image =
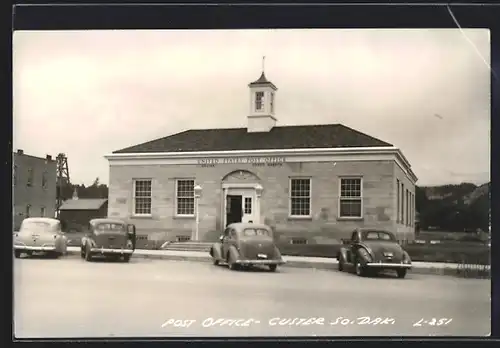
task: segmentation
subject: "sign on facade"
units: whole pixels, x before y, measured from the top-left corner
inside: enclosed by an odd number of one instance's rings
[[[250,164],[254,166],[282,166],[287,160],[283,157],[225,157],[223,158],[210,158],[198,159],[198,164],[202,167],[214,167],[218,165],[231,164]]]

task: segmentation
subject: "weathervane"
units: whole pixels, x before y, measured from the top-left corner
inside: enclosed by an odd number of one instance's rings
[[[264,74],[265,70],[265,56],[263,56],[262,59],[262,71]]]

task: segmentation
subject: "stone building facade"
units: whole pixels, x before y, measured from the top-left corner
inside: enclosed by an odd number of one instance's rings
[[[12,184],[13,194],[13,224],[14,230],[18,229],[23,219],[27,217],[55,217],[56,193],[56,187],[57,167],[56,162],[49,154],[44,158],[37,157],[24,154],[24,150],[17,150],[13,155],[13,180]]]
[[[355,228],[360,226],[386,228],[396,233],[399,239],[414,239],[415,214],[415,184],[417,179],[401,150],[387,143],[340,124],[301,126],[276,126],[275,107],[275,95],[277,88],[262,75],[260,79],[250,84],[251,108],[247,128],[191,130],[117,151],[106,156],[110,165],[109,216],[123,218],[136,224],[138,232],[142,234],[160,232],[167,234],[169,239],[195,239],[208,241],[215,240],[228,223],[241,221],[267,224],[274,228],[278,237],[293,241],[314,242],[344,238]]]

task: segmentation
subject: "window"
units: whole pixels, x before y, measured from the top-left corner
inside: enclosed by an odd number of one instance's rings
[[[406,198],[405,196],[406,202],[406,226],[409,226],[409,192],[407,188],[406,193]]]
[[[17,165],[14,165],[13,168],[13,185],[16,185],[17,181]]]
[[[340,183],[340,192],[339,215],[340,218],[362,218],[362,178],[341,178]]]
[[[243,236],[247,237],[260,236],[270,236],[270,234],[268,230],[257,228],[248,228],[243,231]]]
[[[47,188],[47,172],[44,172],[42,176],[42,186],[43,188]]]
[[[255,110],[258,111],[263,110],[264,98],[264,92],[256,92],[255,105]]]
[[[310,216],[310,210],[311,180],[308,178],[302,178],[300,179],[296,178],[290,180],[290,216],[301,217],[306,217]]]
[[[134,195],[133,199],[134,207],[134,215],[151,215],[152,197],[152,181],[148,179],[143,179],[139,180],[134,180]]]
[[[176,185],[176,214],[183,216],[193,216],[195,212],[194,213],[195,206],[194,202],[195,198],[194,193],[194,187],[195,185],[194,180],[190,179],[189,180],[183,179],[181,180],[177,180]]]
[[[29,168],[28,170],[27,185],[31,187],[33,183],[34,172],[33,168]]]
[[[28,204],[26,207],[26,218],[30,217],[31,205]]]
[[[250,197],[245,197],[244,202],[244,213],[247,214],[251,214],[252,212],[252,198]]]
[[[401,184],[401,202],[400,200],[401,206],[401,217],[400,221],[403,225],[404,223],[404,184]]]
[[[274,113],[274,92],[271,92],[270,105],[270,109],[271,113]]]
[[[291,238],[290,240],[290,244],[295,245],[301,245],[308,244],[306,238]]]
[[[41,207],[40,215],[41,217],[45,217],[45,207]]]
[[[400,221],[400,182],[398,178],[397,181],[397,213],[396,222],[399,223]]]

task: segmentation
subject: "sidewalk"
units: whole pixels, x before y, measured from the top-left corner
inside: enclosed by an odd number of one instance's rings
[[[169,260],[207,262],[213,261],[208,252],[188,251],[158,250],[134,250],[133,258],[143,258]],[[283,267],[296,267],[303,268],[326,269],[334,270],[337,269],[338,260],[331,258],[310,257],[290,256],[282,256],[286,263]],[[412,273],[425,274],[448,275],[456,275],[459,264],[448,263],[413,262]],[[80,247],[68,247],[68,254],[78,254],[80,251]]]

